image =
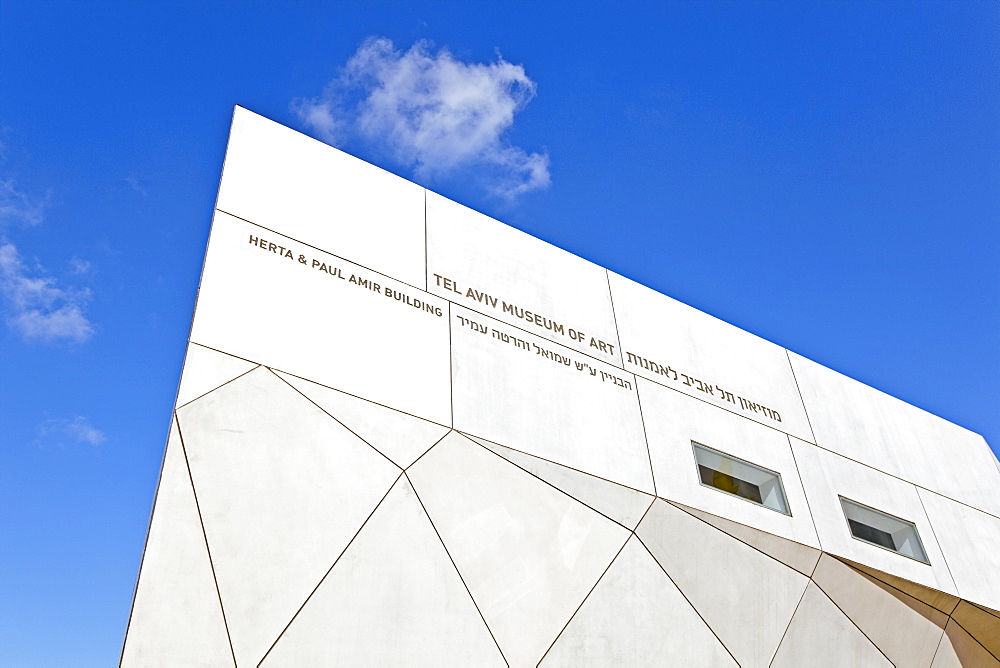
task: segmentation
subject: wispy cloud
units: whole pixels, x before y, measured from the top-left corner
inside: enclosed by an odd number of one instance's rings
[[[44,218],[44,210],[47,203],[48,197],[42,198],[31,197],[17,188],[13,180],[0,178],[0,223],[14,222],[18,221],[31,226],[40,224]]]
[[[91,424],[90,420],[83,416],[77,416],[72,419],[48,419],[39,428],[40,441],[49,441],[55,438],[68,438],[76,442],[97,447],[107,440],[105,433]]]
[[[434,52],[430,43],[421,40],[405,51],[397,50],[389,39],[372,37],[365,41],[318,98],[293,100],[291,105],[305,126],[323,140],[338,146],[357,137],[389,152],[401,165],[413,169],[417,177],[430,178],[475,168],[494,194],[509,198],[550,185],[549,158],[546,153],[529,152],[511,144],[506,137],[516,116],[536,94],[536,84],[526,74],[523,66],[511,64],[498,55],[493,63],[469,63],[460,61],[445,48]]]
[[[80,343],[89,339],[94,333],[94,327],[85,314],[84,308],[90,297],[90,290],[64,286],[38,263],[28,267],[16,245],[2,233],[12,223],[33,226],[43,223],[48,198],[33,197],[17,188],[13,180],[0,177],[0,299],[2,303],[2,313],[7,326],[26,340],[48,343],[66,342]],[[90,263],[75,257],[70,261],[74,274],[88,273],[93,267]]]
[[[69,263],[73,273],[80,275],[90,273],[94,267],[93,263],[75,256],[70,259]]]
[[[147,197],[148,194],[143,185],[134,175],[130,175],[124,179],[126,184],[135,192],[143,197]]]
[[[5,303],[5,317],[7,325],[25,339],[48,343],[59,342],[84,342],[92,336],[94,328],[84,313],[84,307],[90,296],[89,290],[77,290],[60,286],[56,279],[45,275],[40,267],[31,270],[22,259],[15,245],[9,242],[0,240],[0,291]]]

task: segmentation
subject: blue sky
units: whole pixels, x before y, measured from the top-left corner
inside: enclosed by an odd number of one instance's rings
[[[152,502],[234,104],[342,145],[356,155],[979,433],[1000,449],[1000,14],[996,3],[847,2],[841,3],[708,2],[688,3],[123,3],[0,2],[0,586],[0,666],[106,666],[117,662]],[[489,127],[473,151],[453,162],[412,135],[387,138],[374,110],[357,108],[393,63],[422,54],[431,74],[448,58],[459,73],[491,72],[482,102]],[[371,36],[393,42],[382,64],[348,64]],[[329,112],[333,126],[303,112],[311,109]]]

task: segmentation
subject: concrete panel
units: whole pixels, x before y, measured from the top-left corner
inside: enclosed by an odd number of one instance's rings
[[[746,526],[675,502],[670,502],[675,506],[788,566],[807,576],[811,576],[821,554],[819,550],[764,532]]]
[[[806,665],[812,668],[842,668],[846,666],[870,667],[881,666],[888,668],[893,665],[865,635],[858,629],[814,583],[810,583],[771,664],[772,668],[799,668]]]
[[[605,269],[429,191],[427,197],[427,290],[466,307],[607,362],[620,364],[617,336]]]
[[[178,410],[178,421],[188,458],[237,661],[241,665],[259,661],[398,477],[400,469],[269,371],[262,367]]]
[[[535,666],[626,542],[629,531],[461,435],[452,432],[406,472],[510,666]]]
[[[265,668],[284,666],[507,666],[499,650],[405,476],[401,477],[262,662]]]
[[[630,667],[675,665],[682,666],[738,666],[733,658],[634,535],[618,556],[540,664],[542,668],[561,666],[626,666]]]
[[[218,209],[325,250],[414,286],[424,287],[424,188],[240,107],[236,107],[217,204]]]
[[[949,615],[954,611],[960,601],[957,597],[938,590],[926,587],[861,564],[840,558],[840,560],[871,578],[883,583],[898,591],[918,600],[937,610]]]
[[[450,423],[448,340],[448,307],[445,301],[219,212],[214,222],[191,335],[194,342],[302,377],[441,424]]]
[[[827,595],[896,666],[927,667],[931,664],[948,620],[947,615],[854,569],[829,555],[823,555],[812,578]]]
[[[1000,616],[994,611],[992,612],[963,600],[952,615],[952,619],[959,624],[994,656],[1000,657]]]
[[[194,344],[189,342],[186,353],[182,375],[176,399],[176,406],[180,407],[255,368],[257,364]]]
[[[175,424],[172,424],[125,643],[121,664],[124,668],[169,665],[200,667],[231,666],[235,665],[211,564],[182,447]]]
[[[981,436],[793,353],[791,358],[815,435],[816,443],[827,449],[996,515],[1000,515],[1000,474],[993,462],[993,455]]]
[[[1000,619],[1000,611],[995,610],[985,606],[974,604],[970,604],[982,611],[996,618]]]
[[[775,651],[809,580],[801,574],[664,501],[657,500],[638,527],[636,533],[667,574],[740,664],[758,666],[767,665]]]
[[[803,439],[813,440],[785,349],[621,276],[609,273],[615,312],[626,370]]]
[[[400,467],[405,469],[449,431],[447,427],[412,416],[281,372],[275,373],[362,439]]]
[[[957,593],[949,570],[914,486],[898,479],[807,443],[792,438],[793,449],[823,550],[829,553],[952,595]],[[853,537],[840,502],[840,496],[914,524],[929,561],[929,565]]]
[[[476,437],[468,437],[563,492],[629,529],[634,529],[653,501],[653,496],[627,487],[528,455]]]
[[[995,668],[1000,667],[1000,660],[988,651],[957,623],[953,619],[947,626],[931,668]]]
[[[1000,608],[1000,519],[925,490],[918,490],[920,497],[957,587],[959,597],[990,608]]]
[[[649,493],[654,491],[633,376],[573,351],[459,307],[452,306],[452,341],[454,392],[454,428],[502,445]]]
[[[657,489],[661,497],[809,546],[819,547],[818,541],[787,438],[785,434],[640,378],[637,384]],[[780,474],[791,517],[702,484],[692,449],[692,441]]]

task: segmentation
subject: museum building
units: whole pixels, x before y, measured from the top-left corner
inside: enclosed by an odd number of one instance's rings
[[[852,666],[1000,666],[1000,465],[982,437],[288,128],[236,107],[181,378],[121,658],[121,666],[511,666]]]

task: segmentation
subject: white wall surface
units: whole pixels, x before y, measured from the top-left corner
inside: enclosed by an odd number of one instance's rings
[[[237,663],[256,665],[400,475],[400,469],[269,370],[260,367],[177,411],[178,424],[190,472]]]
[[[926,490],[917,490],[940,545],[961,597],[1000,611],[1000,518],[979,511]]]
[[[666,656],[676,666],[692,666],[737,667],[737,663],[675,585],[667,578],[655,560],[637,538],[632,537],[539,665],[545,668],[557,666],[576,667],[584,661],[596,666],[662,667]]]
[[[889,667],[893,665],[884,655],[837,607],[815,583],[810,583],[790,623],[780,646],[770,666],[774,668],[798,668],[806,665],[812,668],[841,668],[845,666]]]
[[[424,189],[417,185],[240,107],[236,107],[216,208],[306,243],[311,244],[412,285],[424,287]]]
[[[123,666],[181,665],[196,668],[236,666],[227,634],[223,610],[216,590],[212,567],[199,516],[197,504],[176,422],[172,421],[157,492],[152,521],[142,560],[142,570],[136,591],[122,658]]]
[[[913,483],[1000,516],[1000,477],[991,452],[981,436],[795,354],[790,354],[791,359],[818,445]]]
[[[646,492],[654,491],[636,392],[634,376],[569,349],[454,305],[452,309],[452,338],[455,429]]]
[[[473,666],[500,668],[507,665],[407,479],[402,475],[347,550],[315,590],[306,607],[298,614],[261,664],[264,668],[316,666]]]
[[[429,291],[466,307],[607,362],[620,365],[619,349],[605,269],[472,210],[433,193],[427,193],[427,278]],[[505,304],[519,310],[505,311]]]
[[[874,579],[859,576],[858,572],[838,559],[823,554],[813,574],[813,580],[819,587],[896,666],[925,668],[931,665],[949,616]]]
[[[813,547],[820,547],[786,433],[766,427],[652,382],[638,378],[638,388],[658,496],[779,536]],[[692,441],[779,473],[791,512],[790,516],[701,484],[692,448]]]
[[[609,273],[613,302],[626,370],[805,440],[813,440],[785,349],[614,273]]]
[[[290,373],[441,424],[450,425],[450,384],[448,374],[448,304],[444,300],[220,212],[214,221],[191,334],[193,342]],[[251,237],[289,249],[293,257],[286,257],[248,242]],[[439,316],[394,299],[398,293],[441,310]],[[353,276],[372,283],[368,288],[350,281]],[[322,264],[340,271],[337,276],[322,270]],[[307,263],[298,262],[301,254]]]
[[[958,591],[914,485],[797,439],[792,439],[793,450],[823,551],[941,591],[956,595]],[[839,499],[840,496],[915,524],[930,565],[857,539],[852,536]]]
[[[668,503],[658,499],[636,529],[636,534],[675,584],[714,631],[741,666],[768,666],[809,583],[809,578]]]
[[[629,538],[628,530],[465,437],[453,431],[410,468],[406,473],[501,649],[511,666],[535,666]]]

